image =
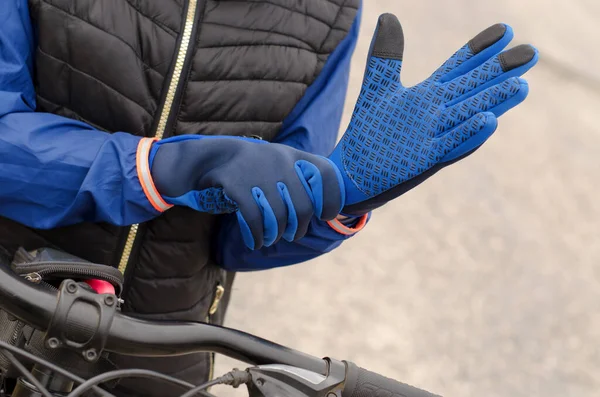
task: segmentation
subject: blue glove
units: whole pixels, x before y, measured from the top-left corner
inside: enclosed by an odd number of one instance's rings
[[[153,144],[149,159],[152,177],[157,190],[169,204],[189,207],[198,211],[219,214],[236,212],[245,244],[252,250],[273,244],[281,238],[291,241],[301,238],[306,234],[313,215],[322,220],[333,220],[344,205],[343,180],[336,166],[327,158],[307,153],[284,145],[271,143],[249,138],[214,136],[199,136],[187,135],[162,140]]]
[[[529,45],[521,45],[501,53],[514,36],[508,25],[498,24],[483,31],[461,48],[428,79],[413,87],[403,87],[400,80],[404,41],[401,25],[393,14],[381,15],[371,47],[362,89],[348,129],[330,158],[342,172],[346,190],[345,206],[342,213],[349,215],[361,215],[385,204],[418,185],[444,167],[469,155],[484,143],[496,129],[498,117],[524,100],[528,92],[527,82],[519,77],[536,64],[538,57],[537,50]]]

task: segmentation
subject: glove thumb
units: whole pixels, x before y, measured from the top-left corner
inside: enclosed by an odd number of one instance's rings
[[[376,30],[370,47],[366,78],[373,73],[386,75],[386,79],[398,83],[400,82],[400,74],[404,49],[404,37],[402,28],[398,19],[395,15],[387,13],[380,16],[378,22]]]

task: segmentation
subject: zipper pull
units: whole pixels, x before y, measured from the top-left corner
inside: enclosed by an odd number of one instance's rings
[[[25,280],[31,282],[35,284],[40,284],[42,281],[42,277],[39,273],[35,272],[33,272],[28,274],[27,274],[24,276]]]
[[[225,288],[219,284],[216,288],[215,295],[211,306],[209,310],[209,315],[213,315],[217,312],[219,304],[225,292]]]

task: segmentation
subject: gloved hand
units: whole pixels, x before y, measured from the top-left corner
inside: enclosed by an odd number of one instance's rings
[[[187,135],[162,140],[153,144],[149,159],[152,178],[156,188],[166,202],[173,205],[187,206],[198,211],[219,214],[236,212],[245,244],[252,250],[273,244],[282,238],[290,242],[305,235],[313,216],[325,221],[334,219],[339,213],[344,204],[343,181],[338,169],[330,160],[279,144],[269,143],[251,138]]]
[[[538,57],[537,50],[529,45],[520,45],[500,54],[514,36],[508,25],[497,24],[481,32],[453,55],[428,79],[413,87],[403,87],[400,80],[404,41],[401,25],[395,15],[385,14],[380,17],[371,48],[361,93],[348,129],[330,158],[342,172],[346,190],[345,206],[341,213],[349,215],[361,215],[394,199],[421,183],[442,168],[469,155],[484,143],[496,129],[498,117],[524,100],[528,92],[527,82],[519,77],[536,64]]]

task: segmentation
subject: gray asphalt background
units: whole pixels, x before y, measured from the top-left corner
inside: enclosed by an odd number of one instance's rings
[[[596,0],[411,1],[403,0],[366,0],[360,43],[355,54],[343,126],[347,125],[360,87],[367,49],[379,13],[396,12],[403,24],[406,41],[403,82],[411,85],[427,77],[451,54],[479,31],[496,22],[507,22],[515,29],[515,43],[532,42],[541,52],[540,64],[527,75],[531,93],[525,103],[501,118],[499,130],[482,149],[376,213],[366,229],[334,253],[300,266],[239,276],[226,325],[247,331],[315,355],[350,359],[370,369],[446,396],[465,397],[531,397],[600,396],[600,127],[599,123],[600,103],[600,2]],[[216,373],[227,371],[236,363],[219,357]],[[228,392],[219,388],[213,391],[229,395],[244,395],[244,391]]]

